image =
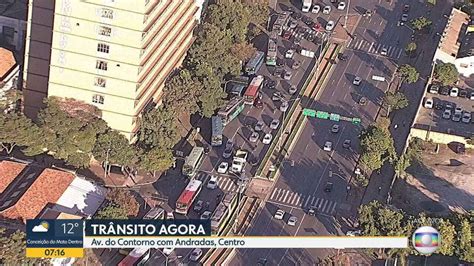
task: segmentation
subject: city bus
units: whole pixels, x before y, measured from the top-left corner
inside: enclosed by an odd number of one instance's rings
[[[218,205],[213,213],[211,217],[211,230],[213,235],[219,235],[222,231],[222,230],[229,221],[236,208],[237,203],[237,193],[233,192],[225,194],[223,199]]]
[[[181,214],[186,215],[189,209],[199,194],[202,188],[202,181],[194,179],[192,179],[188,184],[184,190],[179,197],[176,203],[176,207],[175,211]]]
[[[264,78],[264,77],[260,75],[258,76],[253,78],[244,95],[244,103],[247,104],[252,105],[258,96],[259,94],[259,92],[263,84]]]
[[[218,111],[218,115],[221,119],[222,122],[224,126],[226,125],[239,115],[243,110],[245,106],[244,103],[243,97],[233,97],[226,105]]]
[[[120,261],[118,265],[121,266],[144,265],[147,260],[149,259],[150,255],[150,250],[147,248],[138,247],[133,249],[120,249],[118,253],[126,255],[126,257]],[[165,210],[159,207],[155,207],[148,211],[143,218],[145,220],[163,220],[165,215]]]
[[[222,145],[223,141],[223,124],[221,118],[218,116],[212,116],[211,119],[212,132],[211,141],[211,146],[218,146]]]
[[[271,33],[271,37],[269,38],[267,52],[266,60],[266,64],[272,66],[276,66],[277,62],[277,45],[275,39],[276,41],[276,35],[275,33]]]
[[[255,75],[258,71],[262,65],[264,60],[264,53],[260,51],[257,51],[254,55],[248,62],[245,67],[245,72],[249,75]]]
[[[201,165],[204,158],[204,148],[202,147],[194,147],[189,155],[186,157],[185,162],[182,169],[182,173],[187,176],[189,177],[193,177],[196,175],[197,171]]]

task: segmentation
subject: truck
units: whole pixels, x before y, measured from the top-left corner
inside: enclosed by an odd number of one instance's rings
[[[242,150],[238,149],[240,150],[237,150],[233,158],[231,169],[232,172],[235,173],[242,173],[247,161],[248,153],[247,151]]]
[[[302,0],[302,12],[309,12],[311,8],[312,4],[312,0]]]

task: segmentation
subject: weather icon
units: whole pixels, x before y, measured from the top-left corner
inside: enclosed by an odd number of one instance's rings
[[[48,232],[49,227],[49,223],[45,221],[41,222],[40,224],[33,227],[32,232]]]

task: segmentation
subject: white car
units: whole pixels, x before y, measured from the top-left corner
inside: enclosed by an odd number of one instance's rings
[[[381,55],[382,55],[386,56],[388,52],[388,51],[386,47],[382,47],[381,51]]]
[[[474,92],[471,92],[470,96],[470,100],[474,100]]]
[[[344,10],[346,6],[345,2],[340,2],[337,7],[338,10]]]
[[[328,141],[326,142],[325,143],[323,149],[325,151],[331,152],[332,150],[332,142]]]
[[[285,211],[280,209],[278,209],[275,214],[274,217],[274,218],[278,220],[282,220],[285,214]]]
[[[312,13],[319,13],[320,11],[320,6],[317,4],[315,4],[312,9]]]
[[[457,122],[461,121],[462,115],[461,113],[455,113],[452,117],[452,121]]]
[[[459,93],[459,89],[455,87],[454,87],[452,88],[451,88],[450,92],[450,96],[453,97],[457,97]]]
[[[361,230],[357,230],[355,231],[348,231],[346,234],[346,236],[357,236],[361,235]]]
[[[281,104],[279,108],[281,110],[279,111],[286,112],[289,106],[288,102],[286,101],[281,101]]]
[[[206,220],[210,219],[212,213],[209,211],[205,211],[201,214],[200,219],[202,220]]]
[[[285,54],[285,58],[292,59],[294,55],[295,51],[291,49],[289,50],[287,50]]]
[[[353,85],[359,86],[362,80],[360,77],[356,76],[353,81]]]
[[[454,113],[462,113],[462,108],[460,107],[456,107]]]
[[[279,125],[280,121],[277,119],[273,119],[271,123],[270,124],[270,129],[277,129]]]
[[[190,261],[197,262],[202,255],[203,253],[202,249],[198,248],[197,248],[193,250],[189,257]]]
[[[334,21],[330,20],[331,21],[328,21],[325,28],[327,31],[331,31],[334,27],[335,24]]]
[[[166,220],[167,218],[167,220],[171,220],[174,219],[174,215],[173,212],[167,212]]]
[[[471,120],[471,113],[467,112],[464,112],[462,118],[462,122],[465,123],[469,123]]]
[[[289,94],[292,95],[296,93],[297,91],[297,87],[295,86],[291,86],[289,89]]]
[[[451,115],[451,110],[449,109],[445,109],[442,116],[444,119],[450,119]]]
[[[330,14],[331,10],[331,6],[325,6],[323,10],[323,14]]]
[[[270,144],[272,140],[272,135],[269,133],[265,134],[265,135],[262,141],[264,145],[265,144]]]
[[[218,177],[214,175],[211,175],[211,176],[207,184],[207,188],[209,189],[213,189],[217,188],[217,185]]]
[[[175,248],[171,247],[169,248],[164,248],[163,251],[163,255],[164,253],[167,257],[168,256],[173,252]]]
[[[253,143],[257,142],[259,138],[259,133],[257,132],[252,132],[251,137],[250,135],[249,141]]]
[[[424,105],[425,108],[432,109],[433,107],[433,100],[430,98],[426,98]]]
[[[218,167],[218,168],[217,172],[220,173],[225,174],[227,172],[229,165],[227,162],[221,162]]]
[[[295,216],[291,216],[288,220],[287,224],[290,226],[296,226],[297,221],[297,217]]]
[[[258,132],[262,131],[264,126],[264,122],[262,121],[258,121],[255,126],[254,129],[257,133]]]

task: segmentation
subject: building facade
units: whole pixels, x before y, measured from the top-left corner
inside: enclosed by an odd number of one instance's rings
[[[0,2],[0,37],[2,38],[2,42],[5,44],[13,47],[15,51],[20,52],[23,50],[26,29],[27,21],[26,23],[27,5],[27,0],[5,0]]]
[[[166,78],[182,61],[193,40],[193,30],[200,16],[202,1],[188,0],[136,0],[132,1],[110,0],[31,0],[29,9],[25,72],[26,87],[25,92],[25,113],[30,116],[35,116],[42,103],[43,97],[52,96],[77,99],[96,106],[101,110],[103,119],[108,123],[110,127],[121,132],[129,139],[133,139],[138,129],[138,117],[149,104],[159,102]]]

